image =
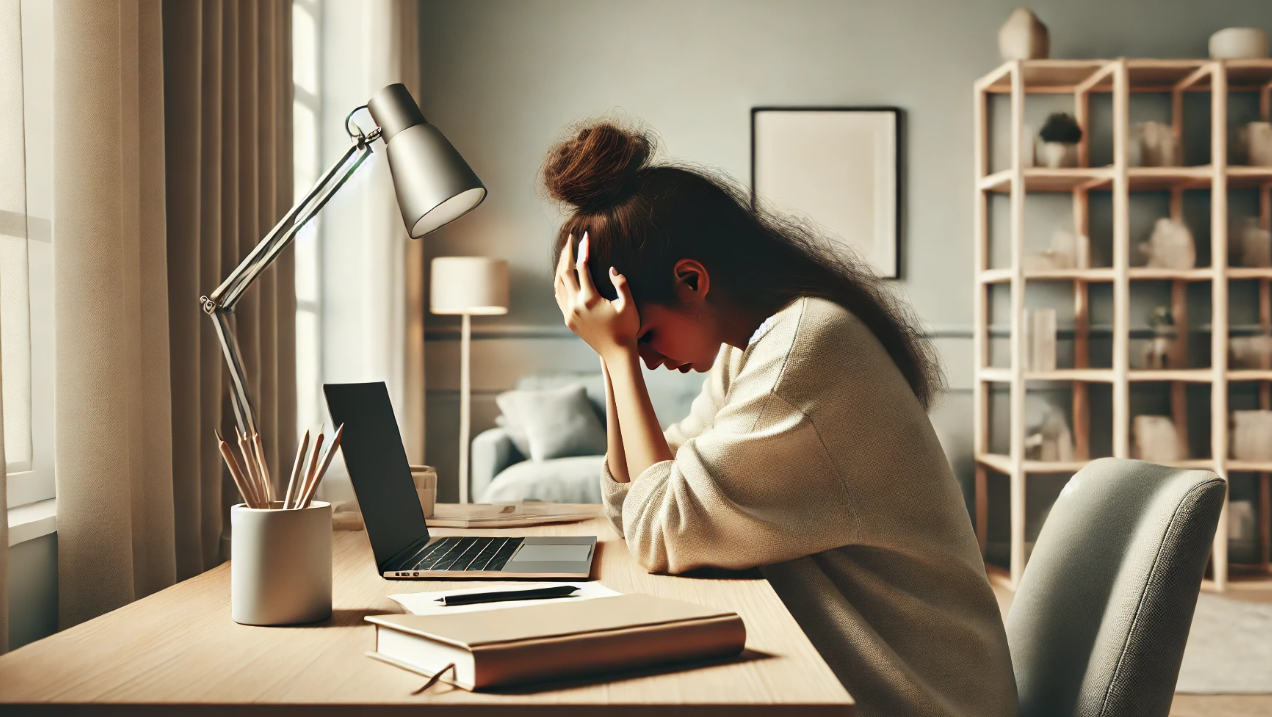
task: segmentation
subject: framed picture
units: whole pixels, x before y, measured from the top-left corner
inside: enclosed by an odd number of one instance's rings
[[[761,107],[752,109],[752,199],[777,212],[802,216],[824,229],[830,238],[843,242],[884,277],[898,278],[901,217],[901,109],[884,107],[846,108],[828,107]]]

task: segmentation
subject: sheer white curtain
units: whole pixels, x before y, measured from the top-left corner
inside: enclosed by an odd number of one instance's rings
[[[25,271],[19,287],[13,287],[12,268],[16,259],[25,270],[26,234],[25,152],[22,78],[21,0],[0,0],[0,167],[7,168],[0,175],[0,352],[11,343],[6,333],[10,327],[9,295],[15,288],[25,288]],[[3,402],[0,402],[0,437],[0,466],[6,466],[6,470],[0,471],[0,516],[7,516],[0,524],[0,654],[8,650],[8,524],[6,441]],[[7,367],[0,361],[0,384]]]
[[[423,367],[423,246],[406,235],[383,153],[377,149],[364,168],[323,212],[323,380],[329,382],[386,380],[411,462],[421,462],[424,454]],[[323,7],[322,86],[324,124],[322,130],[324,161],[329,162],[349,146],[342,119],[355,107],[365,104],[378,88],[402,81],[418,97],[418,38],[415,0],[372,0],[358,3],[326,2]],[[354,120],[368,122],[369,116],[361,112]]]

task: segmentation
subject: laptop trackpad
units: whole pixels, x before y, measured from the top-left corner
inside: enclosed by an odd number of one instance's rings
[[[569,562],[586,561],[593,546],[582,544],[523,544],[511,562]]]

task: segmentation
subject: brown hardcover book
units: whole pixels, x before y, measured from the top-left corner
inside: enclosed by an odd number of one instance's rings
[[[744,623],[736,613],[669,599],[634,594],[586,600],[444,615],[416,615],[398,614],[367,616],[366,620],[376,624],[376,650],[367,655],[429,677],[453,662],[455,670],[447,670],[441,679],[469,690],[635,669],[661,664],[737,655],[743,650],[746,636]]]

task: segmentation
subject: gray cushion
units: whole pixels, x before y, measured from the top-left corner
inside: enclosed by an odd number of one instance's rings
[[[661,425],[664,429],[686,417],[694,400],[700,392],[707,373],[694,373],[684,374],[662,370],[652,371],[644,370],[643,373],[650,398]],[[539,390],[581,383],[586,389],[588,398],[603,425],[605,421],[605,398],[603,376],[599,373],[559,372],[527,375],[518,379],[515,388],[523,390]]]
[[[514,389],[533,391],[562,388],[567,386],[580,385],[584,387],[590,405],[603,425],[605,421],[605,392],[602,373],[596,372],[588,373],[572,372],[560,372],[525,375],[518,379]]]
[[[530,500],[563,503],[601,503],[599,480],[603,455],[554,459],[539,463],[526,461],[514,464],[499,474],[480,497],[480,501],[484,503]]]
[[[1051,510],[1036,543],[1005,624],[1017,683],[1022,717],[1086,715],[1112,717],[1127,715],[1168,716],[1199,588],[1225,495],[1225,483],[1213,473],[1169,468],[1143,462],[1108,458],[1090,463],[1070,480]]]
[[[507,421],[507,427],[515,444],[518,440],[518,434],[525,434],[526,454],[534,461],[543,461],[556,458],[603,454],[607,448],[605,431],[588,400],[584,385],[577,384],[560,388],[540,390],[514,390],[498,395],[496,402]]]

